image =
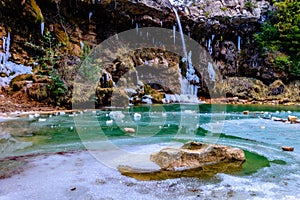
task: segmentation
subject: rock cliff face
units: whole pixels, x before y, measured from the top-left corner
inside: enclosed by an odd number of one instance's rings
[[[72,1],[66,0],[2,0],[0,4],[0,37],[6,36],[10,31],[11,37],[11,61],[18,63],[32,66],[35,74],[53,75],[53,70],[61,75],[69,90],[72,89],[72,78],[76,72],[76,67],[80,62],[80,58],[87,56],[90,49],[116,33],[139,27],[160,27],[171,29],[178,24],[170,4],[167,0],[131,0],[127,1],[119,0],[112,1],[108,0],[76,0]],[[269,66],[268,61],[261,58],[253,40],[253,34],[259,30],[260,22],[265,20],[264,13],[273,8],[268,1],[220,0],[216,1],[208,0],[191,1],[174,3],[180,17],[184,33],[189,35],[211,53],[212,57],[224,78],[234,76],[257,78],[267,85],[280,78],[284,81],[288,80],[287,74],[277,71]],[[114,62],[113,66],[117,67],[116,72],[109,72],[116,82],[121,74],[127,72],[125,67]],[[103,89],[97,93],[101,95],[99,104],[104,105],[109,102],[109,91]],[[162,92],[170,90],[176,91],[175,87],[165,88],[152,84],[151,87]],[[167,61],[173,68],[180,58]],[[205,94],[205,85],[199,85],[200,89],[199,94]],[[133,62],[132,67],[137,67],[139,62]],[[135,57],[143,57],[137,53]],[[0,39],[0,46],[4,43]],[[69,102],[65,99],[64,103]]]

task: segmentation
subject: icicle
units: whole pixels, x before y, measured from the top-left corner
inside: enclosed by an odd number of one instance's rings
[[[163,25],[163,23],[161,19],[160,22],[161,28]]]
[[[132,17],[131,23],[132,21],[132,26],[134,23],[134,19]]]
[[[212,54],[212,50],[211,43],[211,39],[209,39],[208,42],[208,49],[211,56]]]
[[[3,63],[4,59],[3,60],[4,55],[1,51],[0,54],[0,66],[3,64],[5,63]],[[1,68],[0,68],[1,71],[3,69]]]
[[[41,22],[41,34],[43,37],[44,33],[44,22]]]
[[[5,44],[6,40],[5,36],[2,37],[3,43],[3,49],[5,52]]]
[[[241,48],[240,49],[241,45],[240,47],[241,42],[241,38],[238,34],[238,52],[240,52]]]
[[[138,34],[138,30],[139,26],[138,28],[138,23],[136,23],[136,34]]]
[[[149,36],[149,32],[146,32],[146,37],[148,40]]]
[[[84,44],[81,40],[80,42],[80,46],[83,51],[84,48]]]
[[[6,64],[6,62],[10,56],[9,50],[10,48],[10,32],[8,32],[8,35],[6,39],[6,44],[5,53],[5,57],[4,61]]]
[[[93,14],[92,12],[89,12],[89,21],[90,21]]]
[[[176,40],[176,27],[177,26],[173,25],[173,34],[174,44],[175,46]]]
[[[215,37],[215,35],[213,33],[212,36],[211,40],[213,41]]]

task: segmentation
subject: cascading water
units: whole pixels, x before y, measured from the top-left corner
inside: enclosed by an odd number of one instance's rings
[[[177,11],[175,7],[172,8],[175,14],[178,25],[181,38],[183,51],[185,59],[186,57],[187,59],[187,53],[186,46],[184,38],[184,36],[182,28],[180,19]]]
[[[188,56],[183,32],[179,16],[177,11],[175,7],[172,7],[173,10],[175,14],[178,25],[179,31],[180,33],[184,57],[183,57],[182,61],[187,63],[186,74],[184,78],[181,74],[181,70],[180,68],[178,69],[179,73],[179,77],[181,86],[181,93],[178,95],[166,95],[164,101],[166,103],[178,102],[185,103],[200,103],[197,96],[198,90],[198,86],[191,84],[190,83],[190,82],[199,83],[199,78],[195,72],[196,72],[192,64],[192,52],[190,51]],[[173,31],[174,43],[175,45],[175,34],[176,28],[177,27],[173,26]]]

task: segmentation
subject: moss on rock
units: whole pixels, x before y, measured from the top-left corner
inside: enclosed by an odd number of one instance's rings
[[[37,4],[35,0],[26,0],[24,8],[24,12],[23,13],[29,20],[30,21],[36,23],[40,23],[44,21],[44,18],[40,8]]]

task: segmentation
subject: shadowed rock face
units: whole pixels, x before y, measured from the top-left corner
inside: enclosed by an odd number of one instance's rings
[[[210,177],[217,173],[229,173],[238,171],[242,169],[242,165],[246,160],[243,150],[222,145],[208,144],[197,142],[188,142],[180,148],[165,148],[158,152],[149,156],[151,160],[162,168],[159,170],[139,169],[128,166],[119,166],[118,169],[122,175],[130,176],[139,180],[160,180],[172,178],[189,177],[196,177],[200,178]]]
[[[81,58],[85,51],[82,46],[91,49],[115,34],[132,29],[146,27],[160,27],[172,30],[174,25],[178,29],[177,22],[169,1],[165,0],[101,0],[83,0],[79,1],[63,0],[25,0],[21,1],[1,0],[0,5],[0,37],[6,37],[10,31],[11,39],[10,61],[32,67],[39,73],[46,74],[53,68],[58,70],[68,87],[67,97],[61,97],[60,105],[70,106],[72,82]],[[259,31],[261,22],[265,19],[264,13],[271,9],[270,1],[260,1],[252,0],[253,5],[248,7],[245,0],[219,0],[213,1],[189,0],[175,6],[178,12],[184,33],[188,34],[204,48],[208,50],[209,45],[212,49],[212,56],[222,76],[228,80],[219,85],[227,85],[235,91],[239,89],[241,83],[228,79],[234,76],[255,78],[268,85],[278,79],[282,80],[284,84],[289,83],[289,75],[273,66],[272,62],[277,55],[271,55],[266,58],[261,57],[252,35]],[[170,67],[163,69],[176,76],[164,76],[165,84],[171,87],[166,87],[155,85],[151,82],[147,83],[155,90],[154,101],[160,103],[164,93],[178,93],[172,81],[177,80],[178,74],[174,69],[179,63],[180,59],[168,54],[164,56],[155,55],[152,59],[169,58],[168,62]],[[129,66],[133,69],[140,65],[139,60],[147,61],[142,54],[149,56],[153,49],[148,52],[144,51],[133,56],[131,65],[126,66],[122,64],[124,60],[115,60],[111,65],[112,71],[108,71],[116,83],[126,72]],[[269,93],[277,98],[286,97],[291,100],[299,97],[299,87],[297,82],[297,87],[291,86],[285,87],[285,85],[271,88]],[[96,92],[99,99],[96,106],[105,106],[109,105],[112,89],[101,88]],[[228,95],[263,100],[266,96],[260,96],[264,91],[248,95],[248,86],[244,92],[232,92]],[[46,91],[44,84],[36,84],[31,93],[30,97],[39,101],[47,99],[50,95],[37,96],[34,91]],[[208,87],[199,84],[199,96],[209,97]],[[53,38],[49,49],[48,42],[42,41]],[[237,49],[239,37],[241,41],[241,50]],[[17,88],[22,89],[25,82],[18,84]],[[44,28],[44,35],[41,34],[41,27],[42,23]],[[151,77],[147,74],[144,78],[151,81]],[[51,52],[56,54],[53,61],[51,56]],[[0,39],[0,47],[4,43]],[[136,101],[140,103],[140,97],[138,97]],[[52,43],[57,44],[56,48]]]
[[[190,142],[183,145],[180,149],[174,148],[167,148],[163,149],[157,153],[151,155],[151,160],[157,164],[163,169],[169,170],[173,170],[177,168],[194,168],[201,167],[205,165],[216,164],[224,162],[235,162],[240,165],[245,161],[245,157],[244,153],[241,149],[233,148],[227,146],[219,145],[205,144],[198,142]]]

